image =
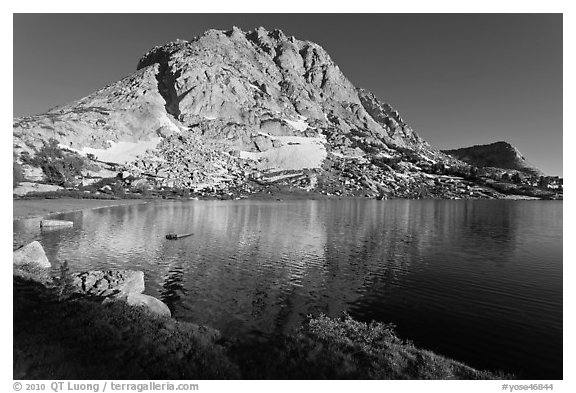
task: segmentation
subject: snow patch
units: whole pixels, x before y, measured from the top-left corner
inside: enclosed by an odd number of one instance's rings
[[[64,188],[59,186],[54,185],[42,184],[30,182],[22,182],[13,190],[13,194],[21,196],[31,192],[49,192],[61,190]]]
[[[87,147],[85,147],[78,152],[83,155],[92,154],[100,161],[122,164],[132,161],[145,154],[147,150],[156,148],[157,145],[161,142],[162,138],[159,136],[148,141],[128,142],[121,141],[121,142],[108,141],[111,145],[111,147],[106,149],[98,149]]]
[[[163,123],[165,123],[169,130],[176,133],[181,133],[181,130],[174,122],[166,113],[162,113],[162,120],[164,120]]]
[[[291,173],[293,174],[286,174],[282,175],[270,176],[262,179],[268,182],[275,182],[281,180],[297,177],[302,176],[302,173],[295,173],[297,174]]]
[[[303,132],[304,131],[309,127],[305,117],[300,116],[299,120],[293,121],[294,120],[282,119],[291,126],[299,131]]]
[[[327,156],[327,152],[325,147],[326,139],[324,136],[311,138],[291,136],[279,136],[274,138],[282,142],[283,146],[271,149],[264,152],[254,152],[240,151],[240,158],[260,161],[259,166],[260,170],[272,169],[285,170],[301,170],[307,168],[320,168],[324,160]]]

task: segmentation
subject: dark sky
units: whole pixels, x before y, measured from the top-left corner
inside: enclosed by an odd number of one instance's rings
[[[280,28],[288,35],[318,43],[325,48],[353,84],[370,90],[397,109],[407,123],[436,148],[453,148],[505,140],[516,146],[528,160],[548,174],[562,176],[562,14],[222,14],[14,14],[14,116],[35,114],[82,97],[135,71],[138,59],[151,48],[179,38],[190,39],[211,28],[228,30],[234,25],[246,30],[261,26],[271,29]]]

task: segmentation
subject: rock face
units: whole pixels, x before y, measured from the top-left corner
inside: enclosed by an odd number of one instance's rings
[[[448,197],[441,184],[428,176],[435,164],[451,169],[451,173],[469,172],[469,165],[434,149],[414,132],[395,109],[368,91],[354,87],[324,49],[315,43],[288,36],[281,31],[261,28],[246,32],[234,28],[228,31],[211,30],[189,41],[181,40],[153,48],[140,59],[135,73],[82,99],[54,109],[45,114],[15,119],[13,126],[15,160],[26,165],[47,139],[56,138],[62,147],[91,159],[92,164],[114,163],[125,185],[132,179],[147,179],[147,187],[156,188],[170,187],[217,194],[252,193],[280,185],[333,195],[381,197],[418,197],[425,195]],[[453,194],[459,197],[471,194]]]
[[[77,273],[72,276],[71,283],[75,292],[91,296],[105,297],[109,296],[143,292],[145,288],[144,283],[144,274],[142,271],[120,270],[113,270],[109,271],[90,271],[81,273]]]
[[[444,150],[443,152],[477,167],[491,167],[517,170],[535,176],[544,176],[543,172],[527,161],[517,148],[506,142],[502,141],[484,145],[477,145],[469,147],[451,150]]]
[[[18,266],[25,265],[30,265],[35,267],[44,268],[50,268],[51,264],[48,259],[41,244],[37,241],[34,241],[18,249],[13,251],[13,264]]]
[[[151,313],[163,316],[171,317],[171,312],[167,305],[161,301],[151,296],[139,293],[129,293],[126,298],[126,302],[130,305],[135,306],[145,307]]]

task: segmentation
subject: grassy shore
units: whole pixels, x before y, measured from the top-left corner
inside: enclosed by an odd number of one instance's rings
[[[476,370],[464,364],[416,347],[398,337],[391,326],[380,323],[364,324],[346,316],[332,319],[322,315],[307,320],[298,331],[256,343],[241,343],[224,338],[214,329],[151,314],[140,308],[132,307],[121,301],[105,303],[81,297],[63,296],[57,282],[44,276],[39,280],[37,270],[23,273],[16,269],[13,282],[14,302],[14,379],[265,379],[495,379],[512,377],[508,375]]]
[[[51,214],[93,209],[114,206],[146,203],[146,200],[134,200],[124,199],[116,200],[94,199],[82,199],[64,198],[60,199],[13,199],[13,220],[28,218],[44,217]]]
[[[214,330],[164,317],[156,317],[139,308],[129,306],[123,302],[113,302],[106,305],[85,299],[61,298],[60,294],[40,284],[15,275],[13,284],[14,298],[13,375],[15,379],[217,379],[238,378],[240,374],[236,365],[226,356],[224,348],[214,342],[217,337]]]

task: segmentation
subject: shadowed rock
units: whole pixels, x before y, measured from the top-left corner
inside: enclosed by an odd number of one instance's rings
[[[139,293],[143,292],[145,287],[144,280],[144,274],[142,271],[120,270],[109,271],[90,271],[81,273],[77,273],[72,276],[71,284],[74,292],[81,294],[92,296],[105,297],[124,294],[135,293]]]
[[[149,312],[160,315],[165,316],[171,317],[171,312],[167,305],[158,299],[151,296],[139,293],[129,293],[126,298],[127,303],[132,306],[138,306],[145,307]]]

